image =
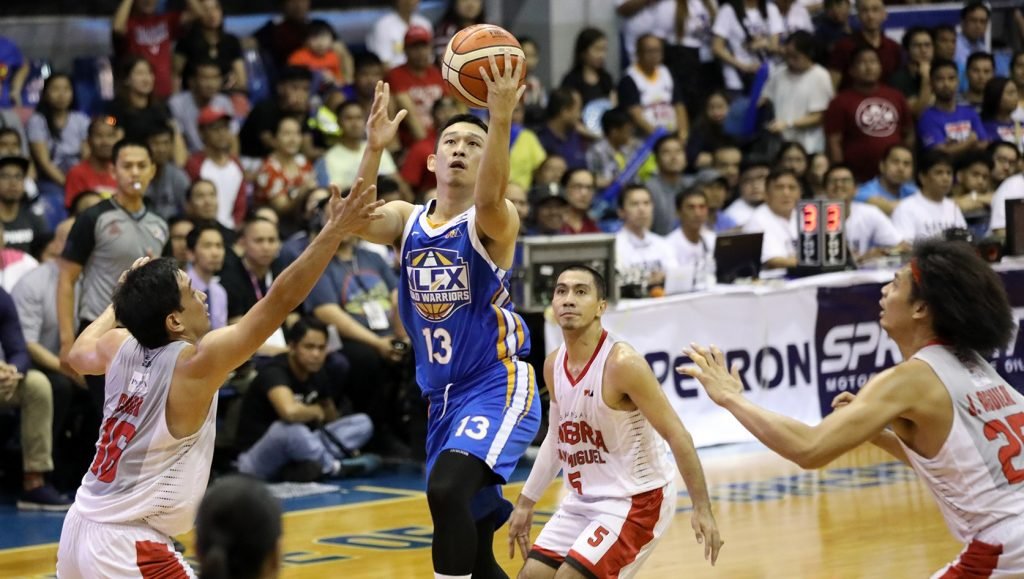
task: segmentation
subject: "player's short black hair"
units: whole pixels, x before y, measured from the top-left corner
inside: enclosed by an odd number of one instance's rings
[[[579,271],[588,273],[592,278],[596,293],[599,300],[603,300],[607,298],[608,292],[607,282],[603,275],[595,269],[589,266],[579,263],[572,264],[564,268],[560,274],[569,271]]]
[[[932,313],[934,330],[938,338],[960,351],[974,351],[984,356],[989,356],[999,349],[1006,347],[1013,335],[1016,325],[1012,309],[1002,280],[968,243],[933,238],[917,242],[913,249],[912,270],[918,272],[911,276],[912,289],[910,298],[925,301]]]
[[[287,331],[286,336],[286,340],[288,344],[293,345],[301,341],[309,331],[314,331],[322,333],[326,339],[328,336],[328,329],[326,325],[317,318],[309,316],[304,316],[295,322]]]
[[[647,187],[643,184],[634,182],[626,185],[622,190],[617,197],[617,207],[620,209],[624,209],[626,200],[631,192],[637,190],[642,190],[646,192],[653,202],[653,195]]]
[[[112,301],[116,318],[144,348],[153,349],[167,345],[170,341],[165,322],[167,315],[183,310],[181,291],[179,287],[178,277],[180,269],[172,258],[159,258],[129,272],[124,282],[115,290]]]
[[[282,533],[281,507],[262,482],[248,477],[233,475],[218,479],[209,489],[199,506],[196,518],[196,550],[204,579],[254,578],[259,576],[267,559],[273,555]]]
[[[194,226],[186,236],[186,245],[187,249],[194,251],[201,235],[208,231],[216,231],[223,241],[223,233],[220,228],[215,222],[209,221],[201,221],[195,224]]]
[[[693,186],[682,190],[675,196],[675,208],[677,212],[681,209],[686,200],[692,197],[699,197],[706,202],[707,200],[707,196],[701,187],[697,186]]]
[[[488,126],[486,122],[474,115],[466,113],[460,113],[451,117],[438,132],[437,141],[435,144],[435,148],[440,141],[442,134],[450,127],[458,123],[467,123],[472,124],[482,129],[485,133],[488,132]]]

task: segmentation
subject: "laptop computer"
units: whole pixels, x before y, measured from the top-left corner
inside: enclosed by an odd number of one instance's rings
[[[716,275],[718,283],[729,284],[740,278],[756,278],[760,275],[763,233],[743,233],[739,234],[717,236],[714,253],[716,269]]]
[[[1024,198],[1005,199],[1006,233],[1006,255],[1017,256],[1024,256]]]

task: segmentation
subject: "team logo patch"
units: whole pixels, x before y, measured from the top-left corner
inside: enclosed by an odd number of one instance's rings
[[[411,299],[421,317],[431,322],[440,322],[450,317],[458,309],[470,303],[471,299],[468,266],[456,250],[426,248],[412,251],[406,256],[406,269]]]
[[[898,128],[900,120],[898,111],[894,105],[886,99],[873,97],[862,100],[855,113],[856,123],[863,132],[870,137],[883,138],[894,134]]]

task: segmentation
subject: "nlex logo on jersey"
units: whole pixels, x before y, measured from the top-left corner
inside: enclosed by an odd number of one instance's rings
[[[406,267],[411,299],[420,315],[429,322],[439,322],[448,318],[458,309],[470,303],[470,290],[468,266],[456,250],[426,248],[411,251],[408,256]]]

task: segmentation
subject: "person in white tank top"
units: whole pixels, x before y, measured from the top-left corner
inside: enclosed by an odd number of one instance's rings
[[[912,258],[882,290],[880,324],[900,349],[904,361],[872,378],[857,394],[842,393],[831,402],[835,410],[814,427],[759,407],[746,399],[735,367],[730,374],[721,350],[694,345],[684,351],[695,363],[676,370],[700,380],[711,399],[734,415],[749,431],[773,451],[807,469],[818,468],[863,443],[869,441],[912,467],[934,496],[952,534],[966,545],[959,555],[932,577],[1024,578],[1024,492],[1024,396],[1007,383],[984,358],[1006,347],[1014,335],[1016,321],[1001,279],[969,244],[932,239],[916,243]]]
[[[63,523],[57,557],[57,574],[59,578],[195,577],[194,573],[173,547],[170,536],[190,530],[209,477],[215,434],[216,395],[229,373],[246,361],[304,300],[346,236],[380,218],[375,186],[363,187],[360,180],[345,200],[333,186],[326,225],[304,253],[280,275],[270,292],[237,323],[211,332],[205,294],[193,289],[188,275],[171,259],[139,259],[121,278],[111,304],[76,340],[65,362],[82,375],[106,375],[104,415],[96,456]],[[153,170],[150,165],[118,169],[119,176]],[[386,115],[386,104],[374,103],[379,115]]]
[[[644,358],[624,342],[615,340],[601,325],[601,317],[607,306],[605,295],[606,282],[600,274],[586,266],[574,265],[561,272],[554,290],[553,305],[555,316],[563,331],[564,345],[546,358],[544,372],[550,395],[549,430],[512,514],[509,529],[509,554],[513,558],[517,545],[525,562],[519,578],[584,577],[633,577],[671,523],[676,508],[675,469],[667,454],[667,441],[694,505],[691,525],[713,566],[723,543],[716,525],[702,467],[690,436],[670,404]],[[561,469],[568,494],[531,547],[530,534],[534,506]]]

